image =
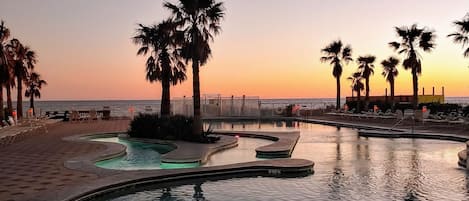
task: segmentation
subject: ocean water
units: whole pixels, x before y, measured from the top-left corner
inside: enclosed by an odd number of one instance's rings
[[[160,100],[83,100],[71,101],[36,101],[35,104],[36,108],[39,109],[41,114],[45,114],[46,111],[56,111],[60,112],[72,110],[88,110],[92,109],[101,110],[106,106],[110,107],[112,116],[129,116],[130,114],[129,109],[132,108],[135,114],[140,112],[144,112],[149,110],[150,108],[152,112],[160,112]],[[274,108],[283,107],[290,104],[296,104],[305,107],[315,109],[325,108],[326,106],[335,105],[335,98],[313,98],[291,99],[266,99],[250,98],[245,100],[253,106],[257,108],[259,104],[261,108]],[[469,97],[446,97],[446,103],[456,103],[465,106],[469,105]],[[29,106],[29,102],[25,101],[23,105],[25,112]],[[202,104],[211,104],[210,100],[206,100],[202,99]],[[181,98],[174,102],[174,106],[177,106],[178,101],[181,102]],[[184,102],[191,104],[190,98]],[[341,99],[341,103],[345,103],[345,99]],[[239,98],[234,101],[240,101],[240,98]]]

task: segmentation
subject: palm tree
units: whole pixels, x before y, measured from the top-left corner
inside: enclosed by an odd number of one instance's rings
[[[36,57],[36,53],[26,46],[23,46],[18,39],[12,39],[8,47],[12,54],[12,63],[14,76],[16,77],[17,97],[17,115],[18,119],[21,119],[23,114],[23,108],[22,104],[23,100],[22,95],[23,97],[23,80],[27,75],[29,71],[34,69],[34,65],[37,63]]]
[[[185,37],[185,42],[182,49],[183,55],[187,62],[190,60],[192,64],[193,82],[193,99],[194,115],[193,134],[198,135],[202,134],[203,130],[202,124],[200,102],[200,88],[199,67],[207,63],[208,60],[211,55],[211,50],[209,42],[213,40],[214,35],[220,34],[221,28],[221,21],[225,15],[223,6],[223,2],[216,2],[216,0],[196,0],[192,1],[184,0],[180,0],[177,5],[166,2],[163,5],[172,12],[172,16],[177,22],[180,28],[184,31]]]
[[[356,72],[352,74],[353,75],[347,78],[347,79],[351,80],[352,84],[351,86],[353,91],[357,92],[357,112],[360,112],[361,110],[361,99],[360,101],[361,95],[361,91],[364,90],[364,85],[362,82],[363,77],[362,76],[362,72]]]
[[[3,101],[3,87],[5,83],[7,78],[5,75],[7,75],[8,64],[7,53],[5,46],[5,44],[10,35],[10,32],[8,28],[4,25],[4,21],[1,21],[0,26],[0,120],[4,120],[5,119],[4,114],[5,114],[4,110]]]
[[[457,26],[458,31],[448,35],[448,37],[453,37],[454,44],[455,43],[461,43],[464,49],[469,43],[469,13],[467,13],[464,19],[460,21],[456,21],[452,23]],[[469,57],[469,48],[468,46],[464,52],[464,57]]]
[[[358,67],[361,71],[362,75],[360,76],[365,79],[365,110],[368,110],[369,102],[369,96],[370,88],[369,83],[370,77],[373,73],[374,75],[374,64],[373,64],[376,58],[377,57],[369,55],[367,56],[362,56],[358,57],[357,61],[359,65],[359,67]]]
[[[396,58],[394,57],[389,57],[387,60],[383,60],[381,63],[383,67],[383,71],[382,74],[389,83],[390,84],[390,88],[391,100],[392,110],[394,110],[395,101],[394,98],[395,85],[394,87],[395,78],[398,76],[397,64],[398,65],[400,61]]]
[[[342,59],[346,63],[353,60],[351,56],[352,50],[350,46],[351,45],[348,45],[344,47],[341,41],[339,39],[338,41],[334,41],[323,49],[321,51],[326,55],[320,58],[321,62],[329,62],[333,66],[333,70],[332,74],[336,79],[337,90],[336,101],[336,110],[340,110],[340,78],[342,74],[343,69],[342,64]]]
[[[146,63],[146,79],[152,82],[160,81],[162,85],[161,113],[162,117],[169,118],[170,114],[170,84],[176,85],[179,82],[186,80],[185,70],[185,66],[179,55],[178,42],[178,33],[176,29],[177,25],[170,20],[165,20],[159,24],[149,27],[139,24],[139,28],[137,30],[137,34],[133,39],[135,44],[141,45],[136,55],[145,55],[150,54]]]
[[[4,83],[6,91],[7,99],[7,116],[12,116],[13,108],[12,100],[12,96],[11,89],[16,86],[15,85],[14,67],[15,63],[15,54],[11,47],[14,42],[14,40],[10,40],[9,43],[6,44],[4,48],[6,49],[6,57],[7,63],[5,71],[3,75]]]
[[[47,82],[44,80],[42,80],[40,74],[39,74],[35,72],[31,72],[26,78],[25,83],[27,87],[25,91],[25,97],[29,97],[30,99],[30,108],[32,109],[33,113],[33,115],[37,115],[35,113],[34,99],[35,97],[40,98],[41,96],[40,89],[41,89],[43,85],[47,85]]]
[[[413,108],[417,110],[418,104],[418,77],[421,73],[421,60],[418,55],[417,48],[419,48],[426,52],[431,52],[435,45],[434,40],[434,31],[429,31],[425,28],[418,28],[416,24],[409,27],[395,27],[395,30],[398,36],[401,40],[400,42],[390,42],[389,45],[396,51],[400,54],[404,54],[405,58],[403,62],[404,69],[411,69],[413,84]]]

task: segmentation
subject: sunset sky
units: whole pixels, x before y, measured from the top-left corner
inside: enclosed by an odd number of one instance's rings
[[[398,40],[393,27],[417,23],[436,32],[436,49],[431,53],[422,53],[423,63],[423,73],[420,79],[420,88],[424,86],[429,94],[433,85],[439,94],[441,86],[445,86],[446,96],[469,96],[469,58],[463,58],[461,44],[455,44],[446,36],[457,29],[451,23],[462,18],[469,10],[469,0],[417,0],[413,1],[403,0],[386,1],[366,0],[225,0],[226,16],[222,23],[223,31],[212,44],[212,58],[201,70],[201,94],[210,94],[259,96],[263,98],[314,98],[335,97],[336,89],[331,66],[326,63],[320,63],[321,49],[334,40],[340,39],[353,47],[353,57],[370,54],[377,56],[375,73],[370,82],[372,95],[384,95],[384,90],[388,85],[381,74],[383,67],[378,63],[392,55],[398,56],[386,43]],[[138,47],[131,41],[138,23],[148,24],[157,23],[169,16],[169,12],[162,8],[162,0],[3,0],[0,4],[0,17],[11,30],[12,37],[18,38],[37,52],[39,61],[36,68],[49,83],[42,91],[42,100],[111,99],[161,99],[161,83],[151,84],[145,80],[145,57],[135,55]],[[411,94],[411,77],[409,71],[405,71],[400,67],[400,74],[396,82],[396,94]],[[357,69],[356,61],[345,66],[342,78],[342,96],[351,96],[350,82],[346,79]],[[191,74],[189,80],[182,84],[172,88],[172,97],[192,96]]]

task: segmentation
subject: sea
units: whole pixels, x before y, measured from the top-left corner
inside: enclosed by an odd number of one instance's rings
[[[55,101],[36,101],[35,105],[37,112],[43,115],[47,112],[55,112],[53,111],[61,112],[73,110],[89,110],[93,109],[97,110],[101,110],[105,107],[109,107],[112,112],[112,116],[129,116],[129,111],[130,109],[136,113],[143,112],[150,110],[158,113],[160,109],[160,100],[73,100],[59,101],[53,100]],[[335,98],[307,98],[285,99],[252,99],[251,97],[250,102],[255,102],[255,104],[259,104],[262,108],[273,108],[282,107],[291,104],[301,105],[303,107],[317,109],[335,105]],[[469,97],[446,97],[444,102],[459,104],[463,106],[469,105]],[[24,108],[23,111],[27,111],[29,107],[29,102],[25,101],[23,104]],[[345,103],[345,99],[341,99],[341,103]],[[17,106],[15,102],[13,106]],[[191,100],[185,100],[189,102]]]

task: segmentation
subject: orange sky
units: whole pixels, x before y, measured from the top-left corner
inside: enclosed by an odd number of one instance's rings
[[[201,69],[201,92],[211,94],[259,96],[263,98],[292,98],[335,97],[335,81],[331,73],[331,66],[319,62],[320,50],[333,40],[339,39],[352,46],[354,59],[359,55],[374,54],[377,58],[375,73],[370,82],[372,95],[382,95],[387,84],[381,75],[382,69],[380,61],[395,54],[386,44],[397,39],[393,27],[415,23],[437,31],[436,48],[431,54],[423,53],[423,74],[420,78],[420,85],[430,94],[432,85],[437,87],[437,94],[443,85],[447,96],[469,96],[469,82],[466,78],[469,74],[469,59],[463,59],[461,46],[454,44],[445,36],[456,29],[450,22],[461,19],[468,11],[469,4],[468,0],[441,1],[437,0],[421,1],[360,1],[356,0],[336,1],[304,0],[285,1],[279,0],[235,0],[225,1],[226,18],[222,23],[223,33],[215,38],[212,48],[213,55],[208,64]],[[0,9],[0,16],[11,30],[12,36],[16,37],[37,51],[39,58],[37,69],[50,84],[43,89],[43,100],[84,99],[159,99],[161,95],[160,83],[151,84],[145,80],[145,58],[136,56],[137,47],[131,42],[137,23],[149,24],[158,22],[169,15],[162,7],[162,1],[154,0],[131,1],[127,0],[82,0],[78,1],[40,0],[3,0]],[[411,73],[400,68],[400,75],[396,82],[396,94],[411,94]],[[357,64],[353,62],[344,68],[342,79],[342,96],[350,96],[350,83],[346,78],[356,70]],[[171,90],[173,97],[192,96],[192,84],[189,67],[189,80]]]

